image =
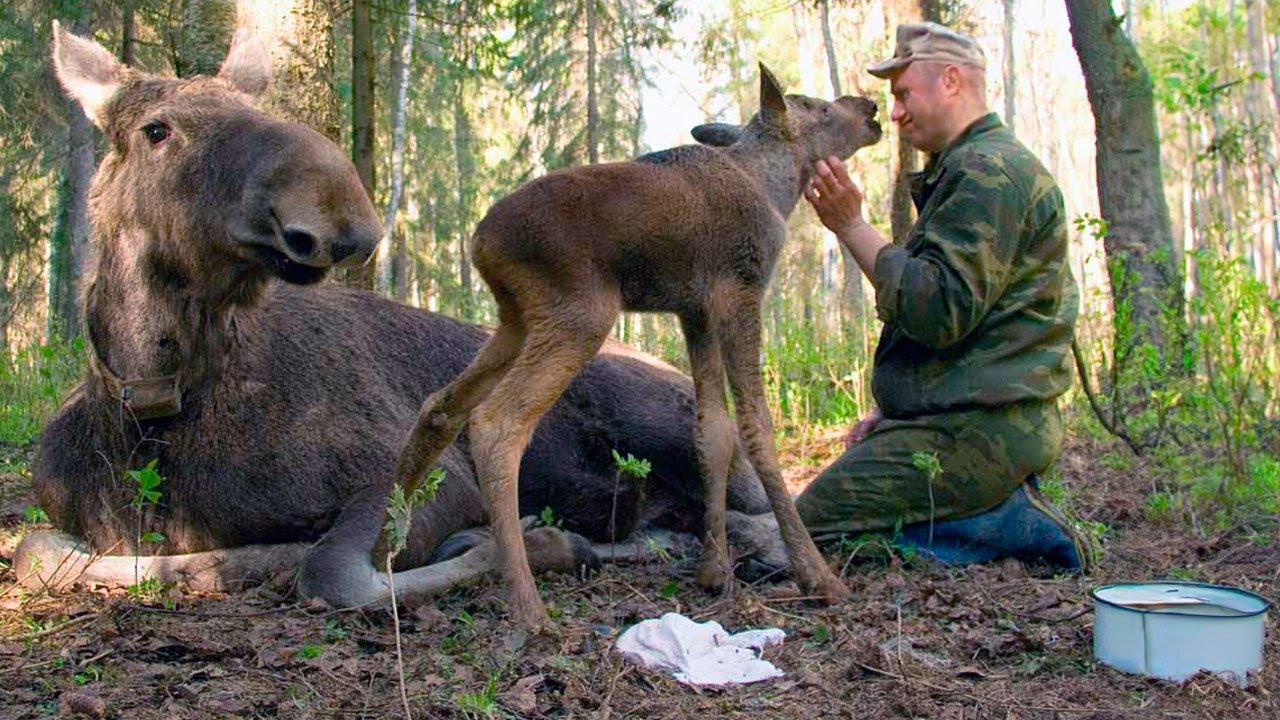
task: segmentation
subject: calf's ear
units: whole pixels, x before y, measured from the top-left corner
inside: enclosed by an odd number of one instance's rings
[[[759,63],[760,77],[761,81],[760,90],[760,108],[761,117],[766,124],[782,128],[786,127],[787,108],[782,90],[776,78],[772,73],[763,63]]]
[[[732,145],[738,141],[742,133],[742,128],[737,125],[726,123],[709,123],[696,126],[691,130],[691,134],[698,143],[715,147],[724,147]]]
[[[104,125],[104,113],[107,104],[118,90],[125,76],[126,68],[108,51],[96,42],[77,36],[62,28],[58,20],[53,20],[51,56],[56,77],[66,94],[80,105],[89,120],[101,129]]]
[[[259,37],[245,29],[240,29],[235,34],[227,56],[220,67],[218,77],[226,81],[238,90],[254,97],[261,96],[269,86],[271,77],[271,63],[269,54]]]

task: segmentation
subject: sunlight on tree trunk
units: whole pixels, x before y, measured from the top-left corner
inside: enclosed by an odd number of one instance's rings
[[[407,91],[409,80],[409,70],[412,62],[417,5],[416,0],[408,0],[401,46],[398,58],[393,68],[395,87],[395,93],[392,126],[391,183],[384,225],[385,234],[379,244],[377,259],[377,290],[389,296],[393,290],[393,269],[396,253],[393,247],[395,221],[403,190],[404,176],[405,122]]]
[[[1109,228],[1104,240],[1108,261],[1121,264],[1120,284],[1112,288],[1115,307],[1127,303],[1132,309],[1135,343],[1147,342],[1162,352],[1175,350],[1166,346],[1165,318],[1181,318],[1181,297],[1178,286],[1169,216],[1162,183],[1159,144],[1151,79],[1131,42],[1123,33],[1108,0],[1067,0],[1070,31],[1085,77],[1086,87],[1096,126],[1098,192],[1101,213]]]

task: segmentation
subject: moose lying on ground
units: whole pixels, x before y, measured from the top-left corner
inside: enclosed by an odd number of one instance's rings
[[[833,102],[783,94],[772,74],[761,64],[761,110],[726,147],[687,146],[628,162],[570,168],[535,179],[494,205],[471,238],[471,258],[498,302],[500,325],[463,374],[427,399],[397,466],[397,480],[408,494],[468,421],[472,454],[509,591],[509,613],[523,625],[544,625],[546,612],[536,591],[521,534],[517,481],[521,458],[539,420],[602,347],[621,310],[673,312],[681,319],[697,393],[696,444],[706,499],[703,552],[697,580],[706,588],[722,587],[731,577],[726,536],[726,483],[735,442],[724,391],[726,376],[733,395],[738,432],[772,505],[797,580],[805,591],[830,599],[844,598],[849,590],[825,563],[801,522],[783,482],[773,447],[773,429],[760,374],[761,304],[786,234],[786,220],[812,176],[815,161],[834,155],[844,158],[881,138],[873,101],[844,96]],[[723,126],[701,131],[718,135]]]
[[[28,585],[66,585],[77,580],[127,585],[149,576],[198,589],[232,589],[300,568],[299,592],[344,607],[388,598],[387,581],[370,560],[396,460],[426,395],[460,373],[487,337],[482,329],[319,281],[335,263],[359,263],[370,256],[383,228],[350,163],[333,143],[304,126],[277,121],[256,108],[251,96],[266,87],[265,51],[254,41],[238,37],[217,78],[169,79],[126,69],[100,46],[54,28],[53,59],[59,80],[111,143],[92,185],[92,268],[82,293],[90,372],[42,433],[33,466],[34,493],[60,532],[31,533],[15,552],[15,574]],[[703,509],[696,477],[694,386],[678,372],[623,346],[612,346],[586,368],[537,428],[521,468],[521,512],[535,514],[547,506],[568,532],[542,526],[525,533],[534,567],[564,569],[595,561],[588,540],[603,543],[648,523],[698,533]],[[395,585],[401,597],[438,592],[494,568],[492,542],[469,529],[485,523],[466,438],[439,457],[447,473],[436,498],[416,510],[407,549],[397,557]],[[757,516],[769,509],[751,466],[738,451],[731,483],[734,509]],[[614,508],[614,449],[653,461],[645,492],[625,480]],[[162,478],[157,502],[132,502],[138,492],[125,473],[154,461]]]

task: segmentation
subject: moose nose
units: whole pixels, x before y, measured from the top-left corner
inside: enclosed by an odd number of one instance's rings
[[[865,97],[843,96],[837,102],[849,105],[865,114],[869,117],[874,117],[878,111],[878,107],[875,102]]]
[[[376,247],[377,238],[365,237],[363,233],[349,230],[338,235],[331,243],[330,252],[334,263],[340,263],[344,260],[353,256],[357,256],[357,261],[367,259],[373,252]]]

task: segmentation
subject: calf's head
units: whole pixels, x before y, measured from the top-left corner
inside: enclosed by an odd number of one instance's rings
[[[725,147],[741,143],[753,142],[765,144],[780,143],[788,145],[798,160],[807,165],[834,155],[846,160],[858,149],[878,142],[882,134],[882,128],[876,119],[877,105],[865,97],[844,96],[830,102],[801,95],[784,95],[775,76],[761,63],[760,111],[744,126],[714,123],[697,126],[691,132],[697,141],[706,145]]]
[[[119,63],[103,47],[62,30],[54,23],[53,64],[61,85],[109,139],[109,149],[93,181],[91,208],[97,241],[124,244],[117,249],[134,257],[149,277],[196,292],[241,296],[271,276],[302,285],[319,281],[333,265],[367,261],[382,234],[381,223],[350,162],[334,144],[306,126],[275,120],[257,107],[253,99],[267,87],[270,72],[266,51],[255,39],[239,33],[217,76],[179,80],[143,74]]]

